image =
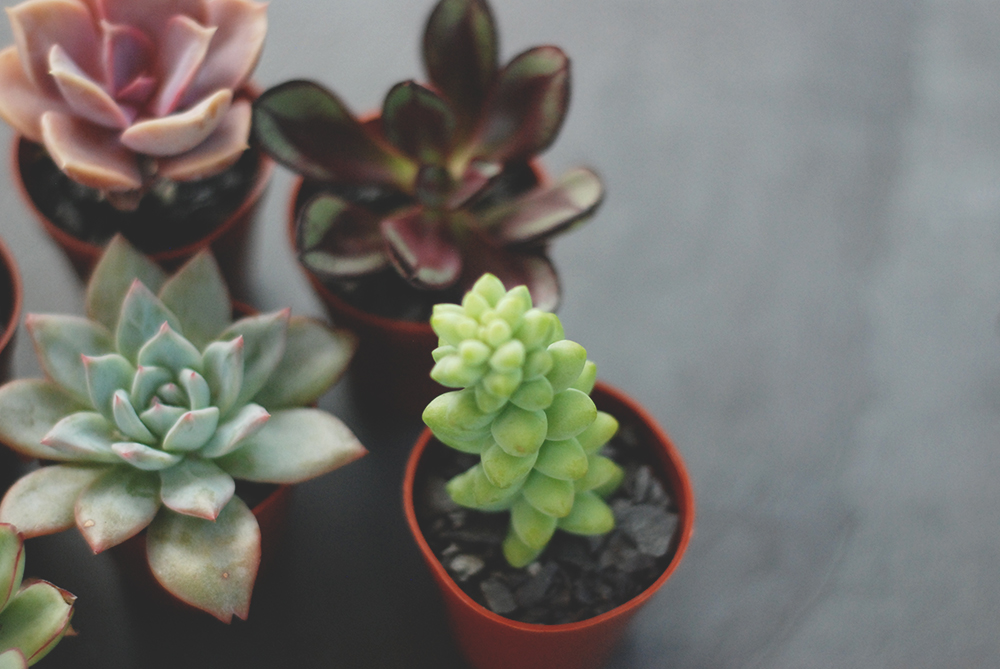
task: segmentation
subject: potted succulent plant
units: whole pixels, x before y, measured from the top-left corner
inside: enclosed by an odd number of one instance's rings
[[[308,407],[342,374],[354,343],[353,337],[308,319],[291,317],[288,310],[231,320],[230,298],[216,263],[206,250],[198,254],[171,277],[116,236],[95,269],[87,288],[86,317],[29,314],[25,322],[47,378],[16,380],[0,387],[0,439],[25,455],[50,463],[19,478],[0,502],[0,521],[14,523],[26,538],[77,527],[95,553],[117,545],[145,531],[145,551],[153,576],[174,597],[228,622],[233,615],[246,618],[261,555],[261,530],[234,481],[288,485],[326,473],[363,455],[366,451],[343,422],[321,410]]]
[[[667,437],[646,412],[620,392],[596,382],[596,368],[582,346],[565,338],[558,316],[535,308],[524,286],[507,291],[493,275],[484,275],[459,304],[438,304],[430,321],[442,344],[434,352],[433,378],[454,390],[436,397],[423,412],[426,429],[409,459],[404,484],[404,504],[409,526],[444,598],[450,622],[461,649],[476,669],[595,668],[604,662],[633,614],[669,577],[686,549],[693,526],[693,496],[684,465]]]
[[[435,302],[458,299],[485,270],[494,273],[508,286],[527,285],[536,303],[551,310],[560,298],[556,273],[545,251],[551,237],[590,216],[604,197],[600,179],[587,168],[574,169],[554,181],[547,180],[533,159],[553,143],[561,128],[569,103],[570,65],[567,56],[556,46],[539,46],[523,52],[501,68],[494,20],[485,0],[440,0],[430,15],[423,38],[423,58],[429,81],[427,86],[409,80],[396,85],[388,92],[380,115],[363,121],[354,116],[337,96],[312,81],[292,80],[265,91],[254,103],[254,135],[264,151],[303,177],[292,196],[290,223],[294,246],[311,282],[339,320],[358,331],[362,341],[355,364],[375,369],[354,376],[366,394],[385,402],[387,389],[398,388],[414,416],[440,388],[428,382],[428,353],[436,340],[426,321]],[[386,375],[403,376],[407,382],[385,383]]]
[[[23,540],[13,525],[0,523],[0,669],[21,669],[34,664],[55,647],[65,634],[73,634],[70,624],[74,611],[75,596],[47,582],[38,580],[22,581],[25,561]]]
[[[119,232],[156,260],[174,268],[201,248],[213,243],[217,251],[231,251],[239,240],[266,185],[273,163],[248,146],[253,93],[248,80],[261,51],[266,30],[265,5],[247,0],[165,0],[153,3],[124,0],[27,0],[7,10],[16,44],[0,51],[0,115],[18,132],[13,149],[14,173],[49,234],[63,247],[81,275],[90,271],[108,240]]]

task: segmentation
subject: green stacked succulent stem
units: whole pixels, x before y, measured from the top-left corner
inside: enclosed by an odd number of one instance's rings
[[[507,291],[497,277],[486,273],[458,304],[436,304],[430,323],[440,339],[431,376],[445,387],[458,389],[436,397],[423,412],[423,420],[441,442],[457,450],[481,456],[479,463],[446,484],[452,500],[463,506],[488,512],[510,511],[511,523],[502,549],[508,562],[515,567],[527,566],[544,550],[557,528],[579,535],[601,535],[614,528],[614,516],[603,499],[617,488],[623,477],[622,469],[599,451],[617,431],[618,423],[611,415],[598,410],[589,396],[596,379],[596,367],[582,346],[565,338],[561,323],[556,315],[533,307],[529,292],[523,285]]]

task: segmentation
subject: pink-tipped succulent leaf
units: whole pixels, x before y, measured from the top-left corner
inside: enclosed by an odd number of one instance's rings
[[[262,48],[266,27],[265,4],[247,0],[28,0],[7,10],[16,44],[0,52],[0,115],[29,140],[43,144],[60,168],[79,183],[110,193],[140,190],[158,175],[177,180],[205,178],[230,166],[247,147],[251,119],[246,105],[232,100],[251,74]]]

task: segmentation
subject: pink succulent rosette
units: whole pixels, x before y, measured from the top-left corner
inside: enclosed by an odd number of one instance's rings
[[[155,177],[184,181],[209,177],[232,165],[246,148],[251,122],[250,102],[235,98],[235,92],[247,80],[260,55],[266,31],[266,5],[247,0],[29,0],[7,10],[16,44],[0,51],[0,115],[27,139],[43,144],[57,165],[74,181],[110,193],[144,190]]]

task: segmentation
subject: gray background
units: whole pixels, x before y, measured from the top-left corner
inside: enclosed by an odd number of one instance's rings
[[[672,435],[691,471],[699,510],[692,546],[674,577],[638,616],[610,664],[613,669],[683,667],[991,667],[1000,658],[997,428],[1000,412],[1000,5],[989,0],[744,0],[494,0],[504,60],[534,44],[557,43],[573,57],[573,102],[562,136],[543,159],[553,173],[584,162],[603,174],[609,197],[594,221],[556,241],[552,252],[565,285],[561,314],[569,336],[587,346],[603,377],[641,401]],[[29,570],[79,594],[76,639],[68,639],[42,664],[47,667],[462,667],[445,629],[435,593],[403,526],[398,489],[405,454],[418,425],[389,428],[359,415],[343,383],[321,403],[346,419],[372,452],[364,460],[297,489],[286,552],[273,579],[259,585],[248,625],[157,628],[131,605],[107,556],[92,557],[75,532],[29,542]],[[416,49],[430,2],[277,0],[270,5],[270,36],[255,79],[266,87],[290,78],[313,77],[335,90],[359,113],[376,107],[395,81],[422,77]],[[83,289],[10,186],[0,189],[0,230],[24,269],[27,311],[79,313]],[[251,301],[263,310],[291,305],[296,313],[322,315],[286,244],[284,221],[291,176],[279,170],[254,231]],[[23,331],[15,355],[19,375],[37,375],[38,369]]]

